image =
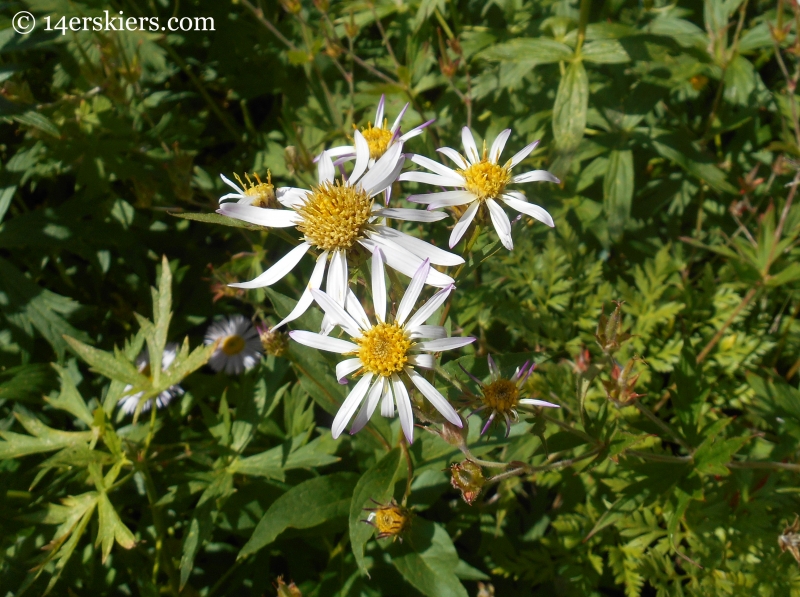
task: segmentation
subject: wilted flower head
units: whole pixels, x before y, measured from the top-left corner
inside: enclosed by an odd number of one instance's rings
[[[209,359],[209,366],[215,371],[223,370],[229,374],[240,374],[245,370],[253,367],[259,362],[262,352],[262,346],[258,333],[249,320],[241,315],[233,315],[210,325],[206,333],[205,340],[206,345],[217,343],[217,348]]]
[[[157,408],[162,408],[166,406],[176,397],[184,394],[184,390],[178,385],[172,385],[155,397]],[[145,392],[138,392],[130,395],[125,395],[117,402],[121,409],[127,414],[131,415],[135,413],[138,403]],[[161,367],[162,371],[167,371],[177,356],[179,345],[175,343],[167,343],[163,349]],[[138,356],[135,362],[137,369],[147,377],[151,377],[151,371],[149,351],[145,348]],[[142,405],[141,412],[148,412],[152,405],[153,399],[149,399]],[[124,395],[132,389],[133,385],[127,385],[123,391]]]
[[[353,293],[349,293],[345,309],[325,293],[314,289],[313,296],[332,323],[339,326],[351,337],[352,341],[329,337],[306,331],[291,331],[289,336],[300,344],[352,357],[338,363],[335,375],[340,382],[350,374],[361,377],[340,408],[332,424],[332,436],[337,438],[361,405],[351,428],[351,435],[363,428],[372,416],[380,401],[382,416],[393,417],[396,405],[404,435],[410,444],[413,439],[412,403],[405,382],[417,388],[442,416],[456,426],[462,425],[459,415],[442,394],[415,369],[433,369],[435,364],[434,353],[462,347],[473,342],[474,337],[448,337],[444,326],[425,325],[427,320],[444,302],[455,287],[450,286],[438,292],[412,314],[430,269],[430,263],[426,260],[415,273],[392,319],[387,316],[387,296],[382,251],[376,250],[372,258],[372,293],[375,318],[377,322],[373,324]]]
[[[288,343],[289,339],[287,334],[265,325],[256,326],[264,353],[278,357],[283,356],[288,348]]]
[[[248,184],[243,183],[238,174],[233,174],[237,181],[238,185],[221,174],[222,180],[236,192],[229,193],[219,198],[220,204],[227,199],[237,199],[238,204],[248,205],[261,208],[274,208],[279,206],[276,197],[275,188],[272,183],[271,178],[271,172],[267,171],[267,181],[262,181],[258,174],[254,174],[256,182],[252,181],[247,173],[244,174]]]
[[[451,480],[451,485],[460,491],[465,502],[470,506],[480,493],[486,481],[481,468],[478,464],[470,460],[466,460],[460,463],[454,463],[450,466]]]
[[[499,134],[488,151],[484,142],[483,152],[479,153],[472,134],[467,126],[462,131],[462,140],[466,157],[448,146],[437,150],[452,160],[458,166],[456,170],[423,156],[415,155],[409,158],[415,163],[428,169],[433,173],[407,172],[399,176],[399,181],[412,181],[444,187],[453,187],[457,190],[410,196],[409,201],[428,204],[428,209],[452,206],[469,205],[452,231],[449,242],[451,249],[462,238],[481,206],[485,206],[504,247],[512,250],[511,222],[496,200],[500,200],[513,209],[553,227],[554,223],[549,213],[539,206],[529,203],[523,194],[506,188],[509,184],[546,181],[559,183],[559,179],[545,170],[535,170],[512,176],[511,170],[529,155],[538,144],[538,140],[526,146],[503,165],[499,165],[499,157],[511,132],[509,128]]]
[[[506,424],[506,438],[509,434],[512,419],[516,422],[519,418],[517,409],[522,406],[534,406],[560,408],[559,405],[536,399],[522,398],[520,391],[535,367],[535,363],[525,362],[522,366],[518,367],[511,379],[503,378],[490,354],[488,361],[490,372],[490,383],[485,383],[475,377],[460,365],[463,371],[475,382],[480,386],[482,395],[480,399],[483,404],[474,410],[471,415],[485,410],[491,412],[480,434],[484,434],[495,420],[498,414],[504,417]]]
[[[401,534],[409,527],[411,519],[411,512],[406,508],[397,504],[393,498],[389,503],[384,504],[371,500],[378,506],[375,508],[365,508],[364,510],[370,512],[368,518],[363,521],[375,527],[378,531],[377,538],[380,539],[392,536],[395,541],[398,537],[402,541]]]

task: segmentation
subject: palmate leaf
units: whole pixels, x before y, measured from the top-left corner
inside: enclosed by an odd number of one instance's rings
[[[88,445],[95,435],[92,431],[80,432],[67,432],[53,429],[45,425],[21,405],[16,405],[14,409],[14,416],[30,435],[24,435],[8,431],[0,431],[0,436],[4,441],[0,443],[0,460],[20,457],[38,453],[53,451],[73,446]]]

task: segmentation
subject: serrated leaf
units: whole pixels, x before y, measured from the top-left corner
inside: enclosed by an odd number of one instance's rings
[[[102,553],[102,561],[105,563],[115,540],[121,546],[126,549],[130,549],[134,547],[136,542],[134,536],[121,520],[105,492],[99,494],[98,505],[98,514],[99,518],[98,531],[95,545],[101,545]]]
[[[92,347],[72,337],[64,336],[66,341],[76,354],[89,364],[92,369],[110,379],[120,381],[131,385],[135,388],[145,387],[150,384],[150,380],[144,375],[129,361],[120,354],[116,355]]]
[[[74,383],[68,371],[56,364],[51,365],[57,372],[61,381],[61,390],[58,396],[52,399],[46,397],[45,400],[54,407],[68,412],[87,425],[91,427],[94,421],[94,418]]]
[[[307,480],[293,487],[274,502],[261,519],[250,538],[238,555],[239,559],[246,557],[271,543],[287,528],[291,527],[301,529],[310,528],[336,518],[342,518],[348,515],[352,496],[358,477],[357,473],[341,472]]]
[[[256,230],[263,229],[259,226],[255,225],[243,221],[219,214],[213,213],[183,213],[167,212],[172,216],[183,219],[202,222],[222,225],[226,226]]]
[[[13,120],[19,123],[42,131],[56,138],[60,138],[60,132],[56,126],[45,116],[38,112],[31,110],[18,115],[12,116]]]

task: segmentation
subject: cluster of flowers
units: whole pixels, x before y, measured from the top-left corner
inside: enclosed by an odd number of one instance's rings
[[[273,330],[299,318],[315,301],[325,313],[319,333],[299,330],[288,333],[292,339],[307,346],[348,356],[336,366],[336,378],[344,384],[348,375],[358,379],[333,421],[332,434],[337,438],[352,419],[351,434],[363,428],[381,403],[380,414],[391,418],[397,411],[406,439],[413,440],[413,415],[409,387],[415,387],[449,423],[462,428],[462,418],[444,396],[418,370],[434,370],[437,352],[464,347],[476,339],[471,337],[449,337],[444,326],[426,323],[455,290],[454,279],[433,266],[447,267],[464,265],[464,258],[387,225],[389,220],[430,223],[449,217],[441,208],[451,208],[459,217],[448,240],[451,249],[462,239],[481,209],[486,210],[504,248],[513,249],[512,223],[500,203],[553,227],[553,218],[542,208],[529,202],[521,192],[508,189],[509,184],[543,181],[560,182],[544,169],[515,174],[511,171],[531,154],[538,142],[528,144],[502,165],[499,159],[512,130],[502,131],[487,150],[485,142],[480,152],[468,127],[461,129],[464,154],[445,146],[437,151],[455,163],[455,169],[421,155],[403,153],[405,141],[422,133],[431,120],[402,135],[401,124],[407,104],[390,128],[384,117],[385,99],[381,96],[374,123],[354,132],[354,145],[331,148],[317,157],[318,185],[312,188],[274,187],[270,177],[232,181],[221,174],[222,180],[234,191],[221,197],[218,213],[267,228],[296,228],[301,235],[299,244],[255,279],[231,286],[248,289],[271,286],[291,272],[307,253],[315,254],[316,262],[309,280],[294,309]],[[517,405],[557,406],[544,401],[519,398],[520,381],[528,376],[522,367],[507,387],[481,386],[485,407],[491,410],[489,423],[501,412],[509,427]],[[425,210],[390,206],[393,185],[403,180],[452,189],[407,197],[409,202],[427,205]],[[372,318],[351,289],[350,264],[363,262],[371,259]],[[412,278],[394,314],[387,313],[388,298],[385,271],[387,267]],[[440,289],[417,309],[425,284]],[[401,172],[407,161],[429,170]],[[350,340],[329,335],[338,326]],[[344,166],[354,161],[348,176]]]

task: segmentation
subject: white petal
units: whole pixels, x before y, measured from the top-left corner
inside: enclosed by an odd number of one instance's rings
[[[412,382],[440,413],[450,422],[460,428],[462,425],[460,418],[455,410],[439,391],[418,373],[409,367],[405,367],[405,371],[409,376]]]
[[[398,208],[383,208],[375,211],[374,213],[379,216],[397,220],[423,222],[433,222],[441,220],[449,216],[446,212],[430,211],[422,209]]]
[[[539,139],[527,145],[521,150],[514,155],[511,159],[508,166],[509,169],[514,167],[527,157],[539,144]]]
[[[489,209],[491,219],[493,224],[504,247],[509,250],[513,250],[513,241],[511,235],[511,224],[508,217],[500,206],[492,199],[487,199],[486,204]]]
[[[238,185],[226,177],[222,174],[220,174],[220,176],[224,183],[226,184],[239,193],[239,194],[243,195],[245,194],[244,189],[243,189]]]
[[[423,326],[428,319],[444,302],[455,287],[452,286],[439,291],[424,304],[409,320],[405,327],[412,335],[416,332],[418,327]]]
[[[249,198],[248,198],[240,193],[229,193],[219,198],[220,203],[228,199],[237,199],[237,201],[246,201],[249,205]]]
[[[496,381],[500,376],[500,371],[491,355],[489,355],[487,360],[488,362],[488,367],[493,381]]]
[[[467,159],[473,164],[477,163],[481,158],[472,134],[469,128],[465,126],[462,129],[462,142]]]
[[[217,213],[261,226],[281,228],[295,226],[301,221],[299,215],[295,212],[291,210],[286,210],[262,208],[238,203],[225,203],[220,206]]]
[[[387,240],[401,247],[422,259],[430,259],[431,263],[436,265],[451,266],[459,265],[464,263],[464,259],[460,256],[454,254],[439,248],[420,239],[409,235],[392,228],[384,226],[376,225],[373,232],[371,231],[366,234],[373,239],[377,237]]]
[[[286,323],[294,320],[301,316],[309,307],[313,301],[311,290],[320,288],[325,271],[329,251],[324,251],[317,259],[315,266],[309,281],[304,291],[299,300],[291,312],[283,320],[273,327],[273,330],[281,327]]]
[[[359,381],[347,397],[337,413],[332,424],[331,429],[332,435],[334,439],[338,438],[357,409],[366,394],[373,376],[373,373],[366,373]]]
[[[423,123],[412,129],[406,133],[400,136],[400,140],[404,142],[423,133],[426,128],[435,122],[436,119],[432,119]]]
[[[419,339],[423,338],[428,339],[432,339],[447,338],[447,332],[445,327],[436,325],[419,325],[412,328],[407,323],[406,328],[409,332],[409,337],[412,339]]]
[[[385,96],[383,93],[380,98],[376,112],[375,120],[374,124],[376,128],[381,128],[384,117],[385,103]]]
[[[276,190],[276,197],[279,202],[286,207],[295,208],[305,203],[306,199],[310,192],[309,190],[292,187],[282,187],[277,189]]]
[[[489,160],[497,165],[500,156],[511,133],[511,129],[506,129],[500,132],[492,144],[489,153]]]
[[[516,175],[512,179],[511,183],[539,182],[546,181],[560,183],[559,179],[549,172],[545,170],[535,170]]]
[[[378,234],[371,239],[362,239],[357,241],[363,246],[372,253],[376,248],[380,248],[383,252],[384,261],[388,266],[405,275],[412,277],[419,267],[423,260],[390,240],[382,238]],[[438,287],[445,287],[450,285],[454,282],[452,278],[432,268],[431,268],[426,284]]]
[[[311,246],[307,243],[302,243],[293,249],[266,271],[253,280],[248,282],[229,284],[233,287],[249,289],[269,286],[280,280],[292,270],[307,252]]]
[[[402,429],[409,444],[413,443],[413,417],[411,403],[406,387],[398,375],[395,372],[391,377],[395,398]]]
[[[510,207],[524,214],[532,217],[542,222],[551,227],[554,227],[554,221],[548,212],[539,206],[514,198],[507,194],[502,196],[502,200]]]
[[[449,247],[452,248],[460,241],[477,213],[480,203],[481,202],[476,201],[469,205],[469,206],[454,227],[449,240]]]
[[[342,328],[353,338],[360,338],[362,335],[360,326],[357,323],[343,307],[337,303],[329,296],[325,293],[319,290],[312,290],[312,295],[316,301],[325,312],[325,313],[334,323]]]
[[[474,201],[477,197],[471,192],[464,190],[457,190],[455,191],[449,191],[427,194],[411,195],[406,199],[410,202],[425,204],[437,204],[437,207],[446,206],[462,205]]]
[[[339,383],[343,383],[346,377],[363,366],[359,358],[352,358],[339,362],[336,367],[336,378]]]
[[[402,174],[396,179],[399,181],[418,182],[437,186],[450,187],[465,187],[466,181],[459,175],[445,177],[440,175],[417,171],[410,171]]]
[[[320,184],[325,183],[333,183],[335,176],[335,168],[332,160],[330,156],[327,152],[323,152],[318,163],[318,181]]]
[[[529,405],[547,407],[560,408],[560,405],[555,404],[540,400],[534,399],[520,399],[518,404],[525,404]]]
[[[354,420],[350,432],[351,435],[356,433],[362,429],[371,418],[374,412],[382,393],[385,378],[380,377],[373,383],[366,400],[362,403],[362,407],[358,414]]]
[[[443,147],[436,150],[451,159],[460,169],[464,170],[468,167],[468,163],[461,154],[454,149],[447,147]]]
[[[398,142],[391,145],[376,163],[363,177],[359,184],[371,197],[383,191],[397,179],[397,175],[404,162],[402,151],[403,146],[402,142]]]
[[[321,350],[342,354],[355,353],[358,351],[358,346],[354,343],[344,340],[325,336],[312,332],[301,330],[289,331],[289,336],[300,344]]]
[[[386,317],[387,295],[386,288],[384,266],[384,259],[382,250],[378,248],[374,250],[372,257],[372,270],[371,274],[372,282],[372,292],[375,315],[379,323],[386,322]]]
[[[460,348],[469,344],[475,341],[475,337],[452,337],[416,343],[415,348],[431,352],[438,352]]]
[[[354,156],[356,152],[355,146],[338,146],[324,151],[332,158],[346,156]]]
[[[356,162],[353,170],[349,178],[351,184],[355,184],[357,180],[361,177],[366,170],[370,159],[370,151],[368,143],[360,131],[356,130],[354,134],[356,153]]]
[[[352,290],[348,289],[346,305],[347,311],[361,328],[362,329],[367,329],[371,327],[371,323],[367,315],[358,299]]]
[[[408,363],[417,367],[428,369],[433,369],[435,366],[435,357],[431,354],[417,354],[408,356]]]
[[[384,383],[384,390],[383,397],[381,403],[381,415],[385,417],[394,417],[394,402],[391,390],[391,385],[387,379]]]
[[[404,107],[401,110],[395,121],[390,129],[393,134],[400,128],[401,122],[410,104],[406,103]]]
[[[396,314],[395,322],[401,326],[406,320],[415,306],[430,271],[430,261],[426,259],[414,275],[402,298]]]
[[[346,257],[346,251],[337,249],[332,254],[327,278],[326,291],[329,296],[341,306],[345,306],[346,292],[348,285],[348,269]]]
[[[414,154],[410,159],[413,162],[435,173],[445,177],[457,177],[459,174],[452,169],[440,163],[418,154]]]

